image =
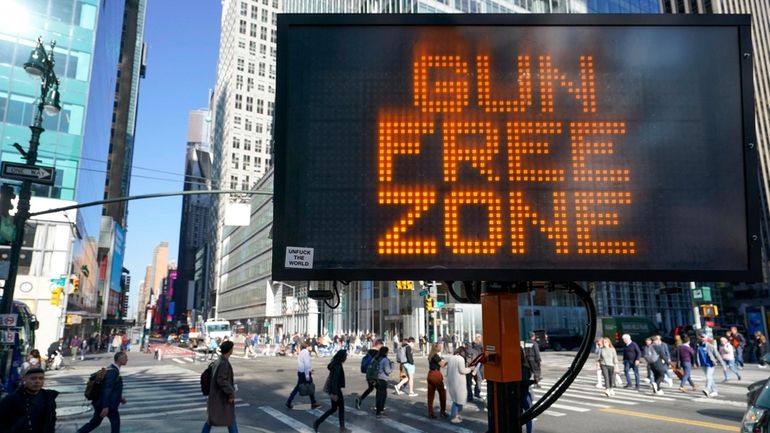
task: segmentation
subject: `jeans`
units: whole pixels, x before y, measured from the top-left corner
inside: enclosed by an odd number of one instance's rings
[[[602,365],[601,364],[601,368],[604,379],[605,389],[611,389],[615,387],[614,380],[614,366]]]
[[[690,362],[683,362],[681,364],[684,371],[682,378],[680,382],[680,388],[683,388],[685,385],[685,383],[689,383],[692,388],[695,388],[694,382],[692,381],[691,374],[692,366]]]
[[[94,414],[88,423],[87,423],[76,431],[79,433],[87,433],[97,428],[102,422],[104,418],[100,416],[102,409],[100,406],[94,406]],[[120,433],[120,417],[118,409],[110,409],[107,416],[110,422],[111,428],[111,433]]]
[[[378,379],[375,386],[376,390],[376,414],[378,415],[382,413],[384,409],[385,404],[387,395],[387,385],[388,387],[386,380]]]
[[[337,401],[331,401],[331,408],[322,414],[314,423],[315,427],[319,426],[323,421],[335,412],[339,411],[339,426],[342,430],[345,426],[345,409],[343,396],[340,391],[337,395]]]
[[[238,430],[235,418],[233,418],[232,424],[227,427],[228,429],[228,433],[238,433]],[[209,433],[211,430],[211,426],[207,423],[209,422],[205,422],[203,427],[201,433]]]
[[[313,382],[312,378],[312,374],[310,374],[310,380],[308,381],[306,380],[305,373],[301,372],[298,372],[298,381],[296,385],[292,391],[288,399],[287,404],[290,405],[295,397],[299,391],[299,385],[306,382]],[[312,405],[316,404],[315,395],[311,394],[309,397]]]
[[[457,404],[456,402],[452,402],[452,404],[450,414],[450,418],[453,418],[461,414],[463,409],[463,405]]]
[[[743,350],[744,350],[743,346],[738,345],[740,346],[735,351],[736,360],[736,364],[741,367],[744,367]]]
[[[716,388],[714,380],[714,367],[703,367],[706,378],[705,390],[709,392],[709,393],[716,392]]]
[[[738,380],[741,380],[741,376],[736,367],[736,361],[733,359],[727,360],[729,359],[724,359],[725,363],[725,369],[723,370],[724,374],[724,379],[728,381],[728,375],[727,371],[728,369],[733,372],[737,376]]]
[[[522,411],[528,410],[532,405],[532,395],[531,391],[529,387],[527,387],[523,394],[521,404]],[[532,433],[533,427],[533,423],[531,419],[526,425],[526,429],[527,433]]]
[[[636,388],[639,388],[639,371],[638,364],[632,361],[628,360],[624,360],[624,372],[627,386],[630,386],[631,382],[630,371],[632,368],[635,376],[635,384]]]
[[[364,399],[374,390],[375,390],[376,382],[372,381],[367,381],[367,388],[359,398],[359,402],[363,402]]]

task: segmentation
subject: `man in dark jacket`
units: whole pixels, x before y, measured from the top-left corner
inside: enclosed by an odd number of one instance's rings
[[[104,417],[108,417],[111,425],[111,433],[120,433],[120,418],[118,409],[121,404],[125,404],[126,400],[123,396],[123,384],[119,369],[127,364],[127,354],[121,351],[114,354],[114,362],[108,367],[102,383],[101,397],[94,400],[92,404],[94,409],[94,414],[89,422],[76,431],[79,433],[87,433],[97,428],[102,422]]]
[[[53,390],[42,389],[44,382],[44,370],[39,367],[34,367],[27,370],[22,379],[22,386],[15,392],[7,395],[0,403],[0,431],[12,433],[54,433],[56,429],[56,404],[55,400],[59,393]]]
[[[218,360],[214,362],[211,381],[210,390],[207,401],[207,409],[208,415],[207,420],[202,429],[202,433],[207,433],[211,431],[211,426],[228,426],[228,433],[237,433],[238,431],[235,416],[235,391],[233,369],[229,362],[229,358],[232,353],[234,344],[230,341],[225,341],[220,346],[220,356]]]
[[[624,388],[631,388],[631,382],[629,370],[633,369],[635,377],[635,389],[639,391],[640,387],[639,366],[642,356],[641,350],[637,344],[631,340],[630,334],[624,334],[622,338],[625,345],[623,355],[624,372],[626,381]]]

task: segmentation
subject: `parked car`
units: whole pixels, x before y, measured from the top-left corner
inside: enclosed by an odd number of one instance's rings
[[[748,408],[743,418],[740,433],[766,433],[770,432],[770,382],[766,379],[763,381],[756,382],[749,386],[748,401]],[[766,362],[770,362],[770,354],[766,354],[763,358]]]

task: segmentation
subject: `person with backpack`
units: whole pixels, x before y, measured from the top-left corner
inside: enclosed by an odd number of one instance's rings
[[[25,371],[22,378],[22,386],[12,393],[7,394],[0,402],[0,431],[8,432],[54,433],[56,429],[56,398],[60,392],[53,390],[43,389],[45,372],[40,366],[34,366]]]
[[[400,382],[395,385],[396,394],[401,395],[401,387],[408,383],[409,392],[408,393],[409,397],[416,397],[417,395],[414,391],[414,379],[415,367],[413,353],[414,338],[411,337],[404,340],[399,348],[399,355],[401,359],[401,368],[405,375],[402,378]]]
[[[355,401],[355,405],[356,409],[359,409],[363,401],[371,392],[375,390],[376,382],[376,375],[371,377],[368,371],[369,367],[379,354],[379,350],[384,344],[382,340],[378,339],[373,343],[373,348],[368,350],[365,356],[362,358],[360,370],[365,376],[367,384],[367,388]]]
[[[294,409],[293,408],[292,402],[299,391],[301,385],[307,382],[313,383],[312,376],[312,368],[310,352],[308,351],[309,342],[305,341],[301,343],[301,349],[298,356],[298,361],[297,374],[298,380],[296,385],[290,394],[285,406],[290,410]],[[316,402],[315,395],[312,393],[308,395],[311,401],[311,408],[314,409],[322,406]]]
[[[209,433],[212,426],[226,426],[229,433],[238,433],[235,414],[235,396],[234,373],[228,358],[232,355],[234,344],[230,341],[224,341],[220,346],[220,355],[218,359],[211,364],[210,371],[209,390],[207,400],[207,419],[204,424],[201,433]]]
[[[438,391],[441,414],[442,417],[447,418],[446,405],[446,391],[441,371],[446,365],[446,361],[441,357],[442,349],[442,343],[434,343],[428,356],[429,362],[429,370],[427,378],[428,388],[428,418],[436,419],[434,412],[434,403],[435,393]]]
[[[338,411],[339,423],[339,431],[347,433],[351,432],[352,430],[345,428],[345,408],[342,388],[345,388],[345,378],[343,365],[347,358],[347,351],[343,349],[336,352],[332,360],[328,365],[329,374],[323,391],[329,394],[331,402],[331,408],[322,414],[313,424],[314,431],[318,432],[319,427],[322,422],[334,413]]]
[[[94,396],[92,403],[95,412],[89,422],[76,431],[79,433],[87,433],[97,428],[106,416],[110,421],[111,429],[111,433],[120,433],[120,417],[118,407],[122,404],[128,403],[123,396],[123,383],[120,374],[120,369],[127,364],[128,359],[126,352],[118,351],[113,358],[113,363],[106,368],[101,385],[99,396]]]
[[[650,384],[653,394],[662,395],[661,384],[664,380],[665,377],[663,352],[659,345],[653,344],[652,338],[645,339],[646,345],[643,353],[643,357],[647,363],[648,367],[648,375],[650,380]]]
[[[393,370],[392,362],[387,357],[389,350],[387,346],[380,347],[380,349],[377,356],[373,362],[377,369],[377,377],[375,386],[376,392],[376,415],[378,419],[384,417],[384,411],[387,395],[387,381],[389,380],[389,376]],[[367,379],[369,376],[369,370],[373,368],[370,366],[367,373]]]
[[[706,378],[706,383],[702,392],[708,397],[713,397],[718,396],[718,394],[714,379],[714,371],[716,366],[720,364],[724,367],[725,363],[721,356],[709,337],[704,333],[699,334],[698,358],[701,366],[704,371]]]

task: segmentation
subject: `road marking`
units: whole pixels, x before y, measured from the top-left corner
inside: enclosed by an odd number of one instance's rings
[[[177,358],[171,358],[171,360],[179,364],[186,364],[181,359]]]
[[[567,399],[559,398],[558,401],[564,403],[572,404],[576,404],[594,407],[601,408],[606,408],[613,407],[610,405],[602,404],[586,402],[579,401]]]
[[[360,428],[347,422],[345,426],[355,433],[368,433],[368,430]],[[323,422],[328,422],[339,428],[340,427],[337,414],[334,413]],[[307,411],[308,413],[319,417],[325,413],[325,412],[319,409],[312,409]]]
[[[169,412],[155,412],[140,414],[121,416],[122,419],[137,419],[154,417],[163,416],[167,416],[172,417],[180,413],[192,412],[201,411],[206,411],[206,406],[194,408],[174,410]],[[250,406],[247,402],[242,404],[236,404],[235,407],[246,407]]]
[[[718,430],[734,432],[738,432],[741,430],[738,426],[699,421],[681,418],[677,418],[657,415],[627,410],[611,408],[606,409],[601,409],[601,411],[625,416],[630,416],[654,420],[665,421],[673,423],[702,427]]]
[[[457,425],[450,424],[448,425],[443,423],[439,425],[442,429],[446,429],[452,431],[456,433],[473,433],[473,430],[470,430]],[[403,416],[419,421],[427,422],[431,423],[431,420],[425,417],[410,413],[402,413]]]
[[[387,417],[380,418],[378,421],[394,430],[404,433],[424,433],[424,431],[417,429],[389,418]]]
[[[600,397],[595,395],[591,395],[587,393],[582,393],[569,390],[563,395],[568,397],[572,397],[576,398],[585,399],[604,402],[610,402],[614,404],[629,405],[636,405],[637,403],[616,399],[611,399],[608,397]],[[587,394],[589,395],[582,395]]]
[[[589,409],[577,407],[574,407],[557,404],[552,404],[552,405],[548,407],[554,407],[560,409],[577,412],[587,412],[591,410]]]
[[[262,406],[258,408],[263,411],[277,419],[277,420],[294,429],[295,431],[303,433],[313,433],[312,429],[300,422],[286,415],[271,407],[267,406]]]

